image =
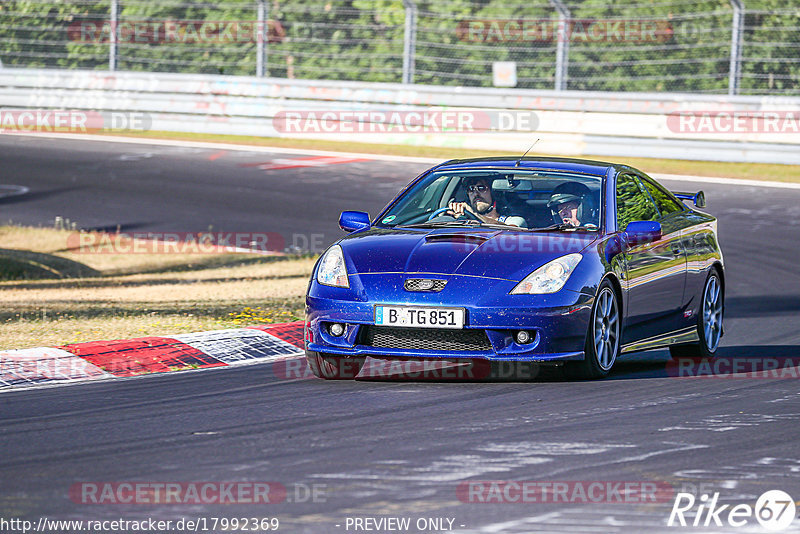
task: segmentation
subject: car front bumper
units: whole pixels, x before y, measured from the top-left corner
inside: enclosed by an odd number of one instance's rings
[[[437,293],[408,292],[402,289],[402,281],[408,275],[398,275],[395,281],[391,275],[382,275],[379,290],[375,290],[377,283],[367,284],[351,276],[351,288],[332,288],[312,282],[306,301],[306,350],[341,356],[373,356],[407,358],[476,358],[499,361],[519,361],[546,362],[584,359],[585,340],[594,297],[584,293],[566,290],[546,295],[509,295],[516,282],[503,280],[451,276],[444,291]],[[413,338],[417,332],[422,340],[419,347],[407,342],[393,346],[369,344],[371,331],[389,327],[375,327],[374,308],[378,304],[425,306],[462,307],[466,310],[465,330],[439,331],[445,338],[458,339],[459,332],[472,331],[472,340],[476,331],[483,332],[488,342],[479,347],[464,346],[456,350],[438,348],[432,328],[392,328],[404,338]],[[527,330],[531,336],[530,343],[518,344],[513,336],[520,330]],[[339,336],[332,335],[328,329],[333,322],[345,325],[345,333]],[[358,288],[369,286],[373,294],[367,295]],[[475,297],[475,286],[484,289]]]

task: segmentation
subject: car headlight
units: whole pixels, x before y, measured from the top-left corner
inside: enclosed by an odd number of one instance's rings
[[[344,261],[342,249],[339,245],[334,245],[324,254],[321,260],[317,274],[317,281],[321,284],[330,286],[345,287],[349,287],[349,283]]]
[[[553,260],[537,269],[520,282],[509,294],[539,294],[554,293],[562,289],[568,279],[582,258],[582,254],[574,253]]]

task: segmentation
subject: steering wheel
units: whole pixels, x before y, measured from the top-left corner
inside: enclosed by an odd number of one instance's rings
[[[475,220],[480,222],[480,219],[473,214],[469,211],[465,211],[461,216],[455,217],[456,220],[461,219],[470,219]],[[449,207],[444,207],[436,210],[429,216],[427,220],[429,221],[439,216],[450,209]]]
[[[449,207],[444,207],[436,210],[428,217],[427,221],[429,221],[437,217],[443,213],[444,213],[450,209]]]
[[[470,211],[466,210],[463,214],[456,217],[456,220],[463,219],[476,220],[474,221],[482,222],[479,218]]]

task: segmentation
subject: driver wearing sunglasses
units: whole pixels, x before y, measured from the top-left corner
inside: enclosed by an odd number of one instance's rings
[[[497,208],[497,204],[493,197],[490,182],[485,178],[478,178],[465,184],[469,202],[450,202],[448,206],[450,208],[447,214],[456,217],[471,217],[486,223],[499,223],[511,226],[526,227],[526,221],[522,217],[506,214],[500,214]]]

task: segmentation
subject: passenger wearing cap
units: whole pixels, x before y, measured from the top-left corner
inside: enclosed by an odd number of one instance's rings
[[[451,201],[448,206],[450,208],[447,214],[456,217],[466,216],[467,211],[480,221],[488,223],[499,223],[511,226],[524,227],[528,225],[523,217],[499,213],[497,206],[492,194],[491,185],[488,179],[484,178],[478,178],[473,181],[467,183],[465,187],[467,192],[469,202],[457,202]]]
[[[558,217],[563,224],[577,227],[583,224],[578,218],[578,212],[582,202],[581,196],[569,193],[554,193],[547,205],[550,208],[554,215]]]

